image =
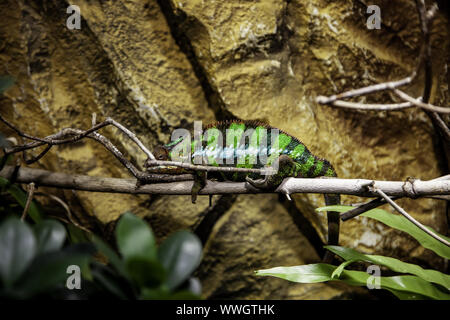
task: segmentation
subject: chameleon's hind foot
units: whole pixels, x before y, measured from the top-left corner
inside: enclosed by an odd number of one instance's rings
[[[261,189],[265,189],[269,187],[269,175],[266,175],[264,179],[259,179],[255,180],[247,176],[245,179],[246,179],[246,181],[256,188]]]

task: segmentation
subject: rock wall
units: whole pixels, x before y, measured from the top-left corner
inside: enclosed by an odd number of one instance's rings
[[[66,26],[68,2],[58,0],[25,1],[7,0],[0,3],[0,74],[10,74],[16,78],[16,84],[1,100],[1,113],[28,133],[40,136],[48,135],[64,127],[89,128],[92,113],[96,113],[98,121],[109,115],[133,131],[151,148],[169,140],[172,129],[181,127],[191,129],[195,120],[206,122],[233,117],[263,120],[300,138],[312,152],[331,161],[340,177],[400,180],[412,175],[423,180],[437,177],[448,171],[442,148],[429,120],[420,110],[412,109],[396,112],[367,112],[336,109],[314,103],[316,95],[328,95],[379,81],[400,78],[410,73],[417,57],[421,39],[414,2],[403,0],[380,1],[316,0],[202,1],[198,0],[70,1],[80,7],[82,18],[81,29],[69,30]],[[253,276],[253,270],[282,265],[295,265],[318,261],[318,251],[326,233],[325,216],[313,211],[324,203],[320,195],[296,195],[293,203],[281,202],[276,195],[245,195],[215,198],[212,209],[208,209],[208,199],[201,196],[196,206],[186,197],[114,195],[51,190],[66,199],[75,209],[77,218],[89,227],[99,224],[105,230],[127,209],[147,219],[160,239],[178,229],[189,228],[200,234],[205,244],[205,257],[198,274],[203,284],[205,298],[270,298],[327,299],[349,295],[350,288],[327,285],[297,285],[280,280]],[[342,224],[341,244],[371,253],[390,255],[442,269],[445,263],[403,234],[362,217]],[[74,145],[55,148],[39,162],[38,166],[51,170],[102,176],[127,177],[127,173],[111,155],[93,142],[84,141]],[[432,28],[434,76],[433,104],[444,105],[449,103],[449,16],[440,11]],[[446,204],[434,199],[398,201],[419,220],[443,233],[448,231]],[[106,127],[103,132],[139,166],[146,159],[121,133]],[[382,25],[380,30],[368,30],[366,8],[370,3],[381,7]],[[391,101],[392,97],[386,92],[359,100],[380,103]],[[415,96],[420,95],[423,82],[419,80],[406,91]],[[359,198],[343,197],[344,203],[361,202]],[[1,133],[13,134],[1,124]]]

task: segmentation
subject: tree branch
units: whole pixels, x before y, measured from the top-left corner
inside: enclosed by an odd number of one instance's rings
[[[303,193],[336,193],[367,197],[379,196],[376,192],[368,190],[368,186],[375,185],[378,189],[382,190],[389,196],[398,196],[415,198],[419,197],[450,194],[450,180],[444,179],[425,181],[418,180],[396,181],[377,181],[365,179],[342,179],[332,178],[328,179],[294,178],[286,178],[275,191],[257,189],[245,182],[218,182],[208,180],[206,186],[198,193],[202,195],[215,194],[227,194],[270,193],[274,192],[286,194]],[[54,187],[59,188],[98,192],[141,194],[190,195],[193,181],[178,181],[162,183],[155,183],[138,186],[136,179],[127,179],[96,177],[81,175],[73,175],[32,168],[19,168],[14,182],[21,183],[29,183],[33,182],[38,186]],[[8,179],[13,175],[15,167],[6,165],[0,172],[0,176]]]

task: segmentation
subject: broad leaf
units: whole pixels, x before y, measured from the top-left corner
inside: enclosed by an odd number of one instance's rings
[[[433,251],[440,256],[450,260],[450,247],[448,247],[444,244],[430,236],[404,217],[402,216],[393,214],[381,209],[373,209],[362,214],[362,216],[371,218],[381,222],[395,229],[403,231],[407,233],[414,238],[424,247]],[[345,212],[354,208],[350,206],[328,206],[326,207],[318,208],[317,211],[325,211],[332,210],[340,212]],[[426,227],[434,233],[447,240],[450,241],[450,238],[438,233],[430,227]]]
[[[116,229],[116,237],[118,244],[119,251],[126,261],[133,258],[139,258],[147,260],[156,260],[157,252],[155,240],[153,233],[147,224],[143,220],[128,212],[128,213],[123,214],[118,223]]]
[[[158,253],[159,259],[168,273],[167,282],[168,287],[172,290],[184,282],[198,266],[201,260],[202,252],[202,245],[197,236],[187,231],[180,231],[175,233],[165,240],[160,247]]]
[[[119,256],[104,242],[99,237],[95,236],[91,239],[97,248],[99,252],[103,254],[108,260],[108,261],[119,274],[124,277],[128,277],[123,260],[121,260]]]
[[[27,298],[35,295],[58,287],[65,286],[66,282],[71,274],[67,272],[70,265],[75,265],[81,268],[81,276],[85,276],[83,273],[83,266],[86,265],[94,251],[92,246],[87,244],[77,244],[63,250],[50,252],[37,257],[24,276],[20,280],[14,289],[18,296],[23,298]]]
[[[272,276],[291,281],[302,283],[313,283],[329,281],[342,281],[349,284],[359,286],[366,286],[368,282],[369,278],[374,279],[375,277],[361,271],[355,271],[343,270],[339,279],[333,279],[332,276],[337,267],[332,265],[320,263],[300,266],[288,267],[279,267],[263,270],[256,271],[256,275]],[[446,300],[450,299],[450,294],[444,292],[440,290],[432,284],[416,276],[404,275],[406,276],[383,277],[379,277],[380,288],[386,289],[392,292],[410,292],[412,296],[417,295],[433,299]],[[409,295],[401,295],[406,298]]]
[[[153,287],[161,285],[166,279],[166,272],[162,265],[158,261],[137,257],[133,257],[128,259],[126,263],[126,268],[130,276],[140,287],[144,286]]]
[[[38,253],[40,254],[60,250],[62,247],[66,238],[66,231],[63,225],[59,222],[55,220],[45,220],[35,225],[34,230],[36,236],[38,247]]]
[[[340,277],[342,273],[345,268],[346,267],[351,264],[359,260],[349,260],[342,263],[335,269],[331,275],[332,280],[333,279],[338,278]]]
[[[96,262],[94,262],[92,266],[91,272],[95,280],[108,292],[120,299],[125,300],[129,299],[123,289],[127,286],[123,279],[119,279],[113,272],[109,267]]]
[[[450,276],[435,270],[428,269],[424,269],[417,265],[403,262],[394,258],[376,255],[371,255],[363,254],[355,250],[348,248],[337,246],[326,246],[324,247],[343,258],[344,260],[351,261],[366,261],[374,264],[386,266],[395,272],[413,274],[427,281],[439,284],[446,288],[448,290],[450,290]]]
[[[27,225],[16,218],[8,218],[0,227],[0,277],[5,287],[10,287],[22,274],[30,265],[36,254],[37,250],[37,243],[34,235],[31,229]]]

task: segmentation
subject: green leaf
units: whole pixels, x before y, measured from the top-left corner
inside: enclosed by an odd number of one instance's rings
[[[126,261],[135,258],[142,258],[146,260],[156,260],[157,252],[155,240],[153,233],[147,224],[141,219],[128,212],[123,214],[118,223],[116,229],[116,238],[118,245],[119,251]]]
[[[67,280],[70,275],[67,272],[68,267],[72,265],[80,266],[81,272],[81,276],[85,276],[83,273],[83,266],[87,264],[94,251],[92,246],[88,244],[77,244],[63,250],[50,252],[38,256],[22,278],[18,281],[17,285],[14,289],[19,296],[25,298],[33,296],[39,293],[47,291],[58,287],[65,286]]]
[[[375,264],[385,266],[396,272],[416,275],[424,280],[441,285],[448,290],[450,290],[450,276],[435,270],[428,269],[424,269],[417,265],[404,262],[394,258],[376,255],[371,255],[363,254],[355,250],[348,248],[337,246],[326,246],[324,247],[343,258],[344,260],[351,261],[366,261]]]
[[[22,274],[30,265],[37,252],[37,245],[35,237],[31,229],[27,225],[16,218],[8,218],[0,227],[0,278],[5,286],[6,287],[10,287]]]
[[[144,286],[153,287],[161,285],[166,279],[166,272],[162,265],[158,261],[145,259],[140,257],[134,257],[127,260],[126,264],[126,268],[130,276],[138,285],[140,287]]]
[[[202,253],[202,245],[197,236],[187,231],[180,231],[175,233],[165,240],[160,247],[158,253],[159,259],[164,267],[167,271],[167,285],[170,290],[174,289],[185,281],[198,266],[200,264]]]
[[[0,76],[0,95],[10,87],[14,84],[14,78],[10,76]]]
[[[272,276],[295,282],[304,283],[313,283],[329,281],[341,281],[351,285],[362,286],[366,286],[369,277],[374,277],[362,271],[357,271],[343,270],[339,279],[332,279],[332,274],[338,267],[332,265],[320,263],[300,266],[288,267],[279,267],[263,270],[258,270],[255,275]],[[445,293],[432,284],[416,276],[404,275],[405,276],[383,277],[379,276],[380,282],[380,287],[394,292],[408,292],[414,295],[419,295],[433,299],[446,300],[450,299],[450,294]],[[409,295],[401,295],[406,298]]]
[[[99,252],[105,255],[109,262],[120,275],[126,278],[128,277],[123,260],[121,260],[119,256],[104,242],[99,237],[95,236],[93,236],[92,240]]]
[[[446,245],[435,239],[423,231],[403,216],[393,214],[381,209],[373,209],[362,214],[363,216],[371,218],[381,222],[393,228],[407,233],[414,238],[424,247],[433,251],[440,256],[447,259],[450,259],[450,247],[447,247]],[[329,206],[315,209],[319,211],[326,211],[331,209],[340,212],[345,212],[355,207],[349,206]],[[430,227],[426,227],[434,233],[447,240],[450,241],[450,238],[438,233]]]
[[[62,247],[66,238],[66,231],[63,225],[59,222],[55,220],[44,220],[34,226],[34,229],[37,241],[39,254],[60,250]]]
[[[286,267],[277,267],[269,269],[260,270],[256,271],[256,275],[265,276],[272,276],[294,282],[303,283],[316,283],[328,281],[332,280],[331,276],[334,271],[337,267],[332,265],[320,263],[321,264],[311,264],[298,266]]]
[[[68,234],[69,234],[69,239],[72,244],[85,243],[89,243],[90,241],[89,237],[85,231],[72,224],[67,224],[66,226]]]
[[[6,178],[0,177],[0,187],[5,188],[16,200],[24,209],[27,199],[27,193],[22,190],[19,186],[15,184],[11,184]],[[39,223],[43,219],[43,215],[38,207],[33,200],[30,205],[28,213],[29,215],[35,223]]]
[[[141,290],[140,300],[168,300],[170,296],[170,292],[169,292],[168,288],[164,287],[151,288],[145,287]]]
[[[349,260],[340,264],[333,272],[331,276],[332,279],[338,278],[337,279],[341,276],[342,272],[345,268],[347,266],[350,264],[355,262],[359,260]]]

